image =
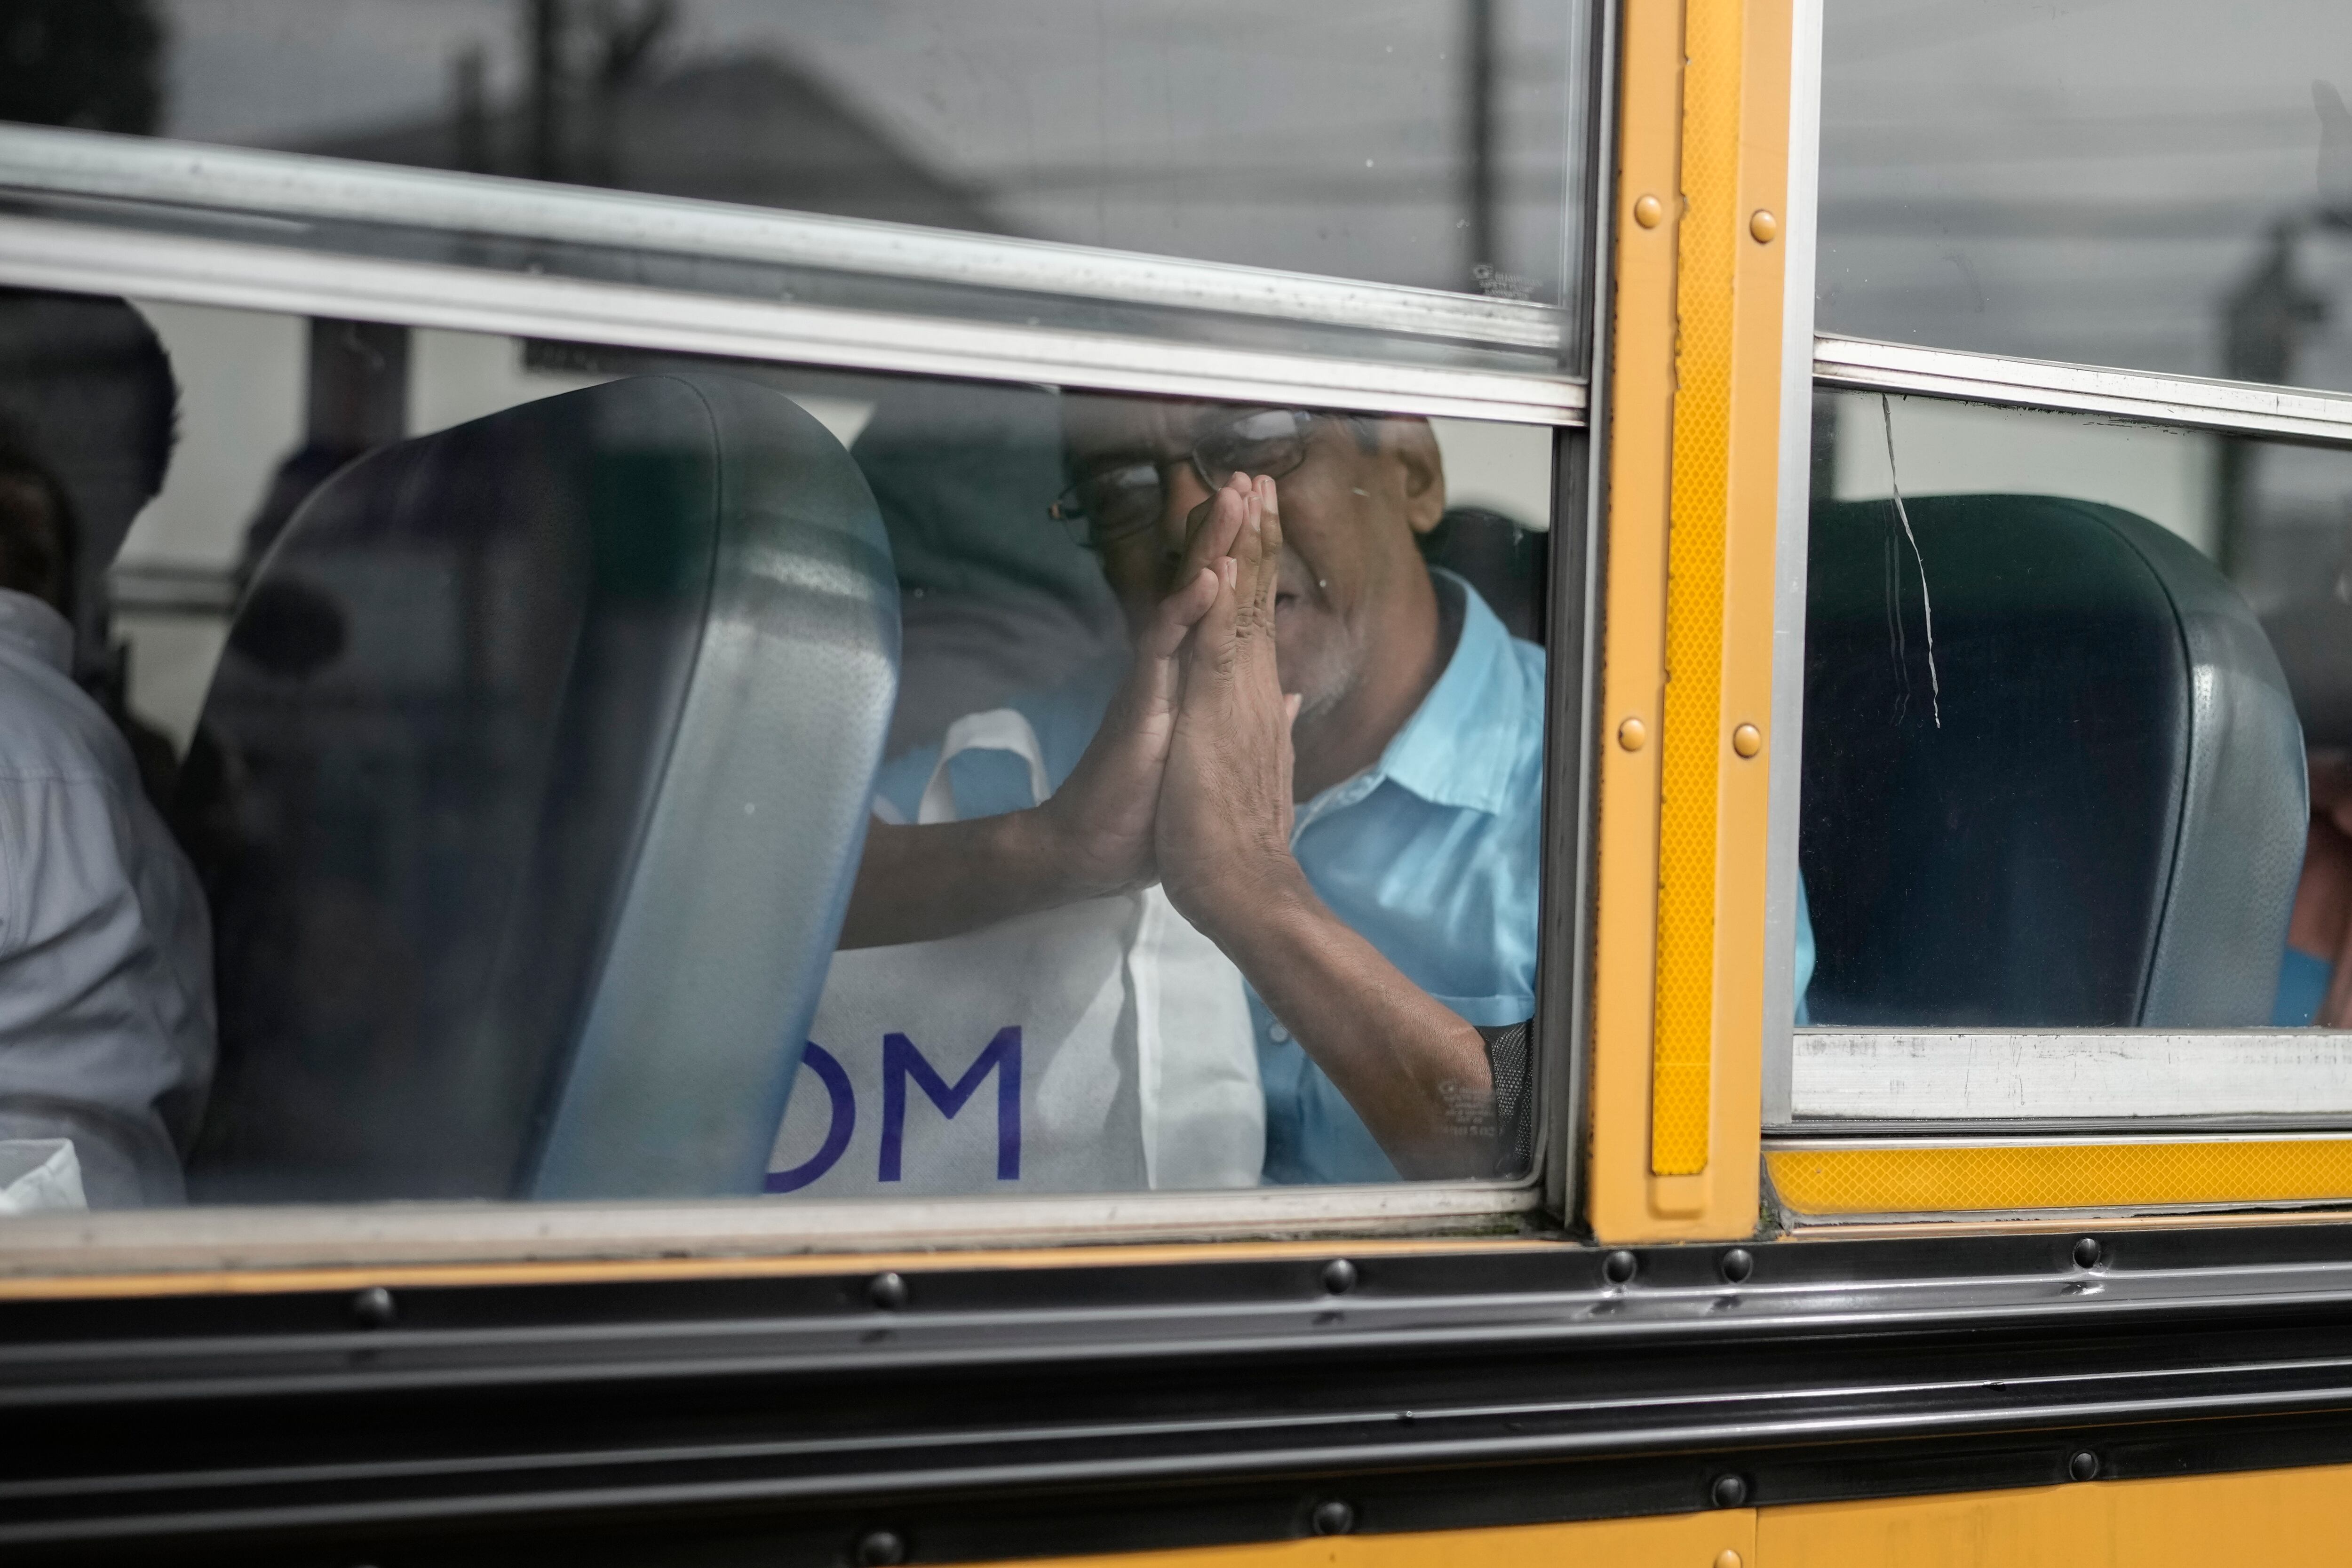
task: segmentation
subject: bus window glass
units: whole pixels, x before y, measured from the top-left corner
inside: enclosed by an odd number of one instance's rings
[[[1540,428],[860,374],[81,296],[0,294],[0,743],[60,772],[49,796],[0,795],[0,834],[35,819],[76,854],[12,863],[11,921],[0,956],[0,1140],[66,1163],[91,1205],[772,1194],[773,1200],[1191,1189],[1507,1175],[1528,1165],[1552,432]]]
[[[423,6],[394,0],[68,0],[12,20],[0,118],[545,180],[1269,268],[1559,305],[1572,302],[1574,132],[1581,123],[1583,6],[1524,0],[1386,0],[1383,4],[1053,0],[837,0],[779,6],[754,0],[453,0]]]
[[[1832,0],[1825,11],[1818,320],[1823,331],[2003,354],[2336,389],[2352,385],[2352,11],[2329,0],[2284,0],[2253,8],[2146,0],[2124,8],[2093,3],[1920,5],[1914,0]]]
[[[2331,974],[2344,964],[2352,858],[2352,451],[1872,393],[1834,393],[1817,398],[1800,858],[1816,959],[1804,1005],[1811,1025],[1873,1028],[2250,1028],[2352,1024]],[[2095,1116],[2116,1108],[2082,1102],[2060,1113]]]

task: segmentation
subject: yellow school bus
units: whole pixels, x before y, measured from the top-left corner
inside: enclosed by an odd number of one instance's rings
[[[2327,1552],[2352,1488],[2352,15],[2333,5],[1859,0],[18,0],[0,20],[0,1548],[14,1562],[1813,1565],[2270,1562]]]

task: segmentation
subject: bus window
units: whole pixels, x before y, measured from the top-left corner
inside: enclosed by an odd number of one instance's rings
[[[72,486],[135,460],[14,405],[5,610],[37,654],[58,629],[54,707],[0,723],[0,743],[65,731],[104,762],[135,725],[163,747],[179,777],[110,839],[122,881],[178,895],[179,922],[124,933],[174,990],[173,1027],[84,1059],[68,1017],[43,1024],[37,972],[0,952],[0,988],[33,1000],[2,1045],[3,1102],[63,1105],[0,1122],[5,1139],[71,1145],[91,1205],[759,1194],[784,1205],[830,1198],[1150,1191],[1508,1175],[1527,1170],[1537,1111],[1532,1052],[1553,435],[1540,426],[840,372],[196,307],[19,292],[0,304],[57,326],[45,342],[105,375],[103,328],[148,344],[179,435],[81,595],[46,592],[14,542],[81,515]],[[75,618],[121,700],[83,699],[67,680]]]
[[[2225,14],[2164,0],[2120,16],[2095,5],[1974,11],[1859,0],[1823,12],[1810,507],[1783,507],[1782,550],[1807,553],[1780,601],[1780,626],[1804,625],[1804,654],[1780,670],[1783,700],[1802,703],[1801,788],[1774,805],[1801,994],[1790,1046],[1766,1050],[1767,1175],[1789,1215],[1827,1220],[2309,1204],[2352,1198],[2352,955],[2347,952],[2346,671],[2352,643],[2344,521],[2352,495],[2352,366],[2341,329],[2352,131],[2342,82],[2311,65],[2352,43],[2343,8],[2298,2]]]
[[[146,50],[121,50],[96,108],[28,91],[11,116],[219,143],[865,220],[792,228],[726,220],[723,241],[675,205],[637,224],[631,276],[662,266],[694,287],[793,299],[940,309],[940,283],[998,283],[1024,293],[1011,318],[1104,325],[1105,300],[1219,305],[1218,293],[1133,260],[1173,257],[1445,292],[1480,302],[1467,313],[1441,300],[1389,302],[1434,353],[1496,330],[1557,365],[1576,350],[1579,163],[1586,25],[1582,7],[1533,2],[1176,5],[1059,0],[773,6],[749,0],[475,0],[430,7],[369,0],[325,10],[294,0],[234,7],[110,0],[105,9],[156,15]],[[1254,283],[1248,314],[1357,326],[1383,309],[1288,279]],[[1036,254],[958,245],[952,235],[1011,237],[1135,253],[1041,271]],[[609,260],[551,258],[544,227],[523,254],[551,269],[609,268]],[[27,47],[70,48],[71,27],[26,29]],[[1200,321],[1187,334],[1231,337],[1232,324]],[[313,232],[323,245],[398,243]],[[911,238],[871,227],[876,220],[928,231]]]
[[[2335,62],[2352,57],[2352,12],[2327,0],[2285,0],[2255,7],[2210,7],[2186,0],[2141,0],[2124,15],[2093,4],[2024,7],[1923,7],[1904,0],[1836,0],[1824,14],[1818,319],[1824,331],[1958,350],[2316,387],[2352,388],[2352,355],[2341,325],[2352,258],[2343,217],[2352,207],[2352,81]]]
[[[1819,398],[1809,575],[1800,861],[1816,955],[1793,1081],[1799,1115],[2073,1118],[2351,1113],[2339,1041],[2298,1046],[2249,1031],[2343,1027],[2352,859],[2347,774],[2352,451],[1918,397],[1843,391]],[[2158,1060],[2098,1036],[2075,1047],[2052,1030],[2161,1030],[2173,1041]],[[1970,1052],[2014,1069],[1968,1073]]]

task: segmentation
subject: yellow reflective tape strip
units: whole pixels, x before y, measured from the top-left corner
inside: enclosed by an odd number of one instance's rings
[[[1766,1167],[1780,1201],[1799,1215],[1816,1216],[2034,1211],[2070,1208],[2121,1208],[2352,1199],[2352,1139],[2324,1138],[1989,1146],[1880,1146],[1767,1151]]]
[[[1708,1164],[1713,1058],[1718,783],[1722,746],[1720,712],[1731,429],[1734,272],[1739,241],[1739,148],[1743,0],[1689,0],[1685,13],[1682,192],[1685,206],[1678,237],[1677,309],[1662,764],[1658,952],[1652,1108],[1652,1171],[1662,1175],[1695,1174]]]

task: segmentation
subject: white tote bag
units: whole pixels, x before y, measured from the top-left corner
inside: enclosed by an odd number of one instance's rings
[[[1223,953],[1182,918],[1158,887],[1045,910],[954,938],[835,953],[772,1159],[768,1190],[815,1197],[1104,1192],[1255,1185],[1263,1161],[1264,1104],[1242,975]],[[948,763],[966,750],[1008,751],[1026,761],[1034,801],[1051,793],[1034,727],[1013,709],[971,714],[950,726],[917,814],[921,824],[955,819]]]

